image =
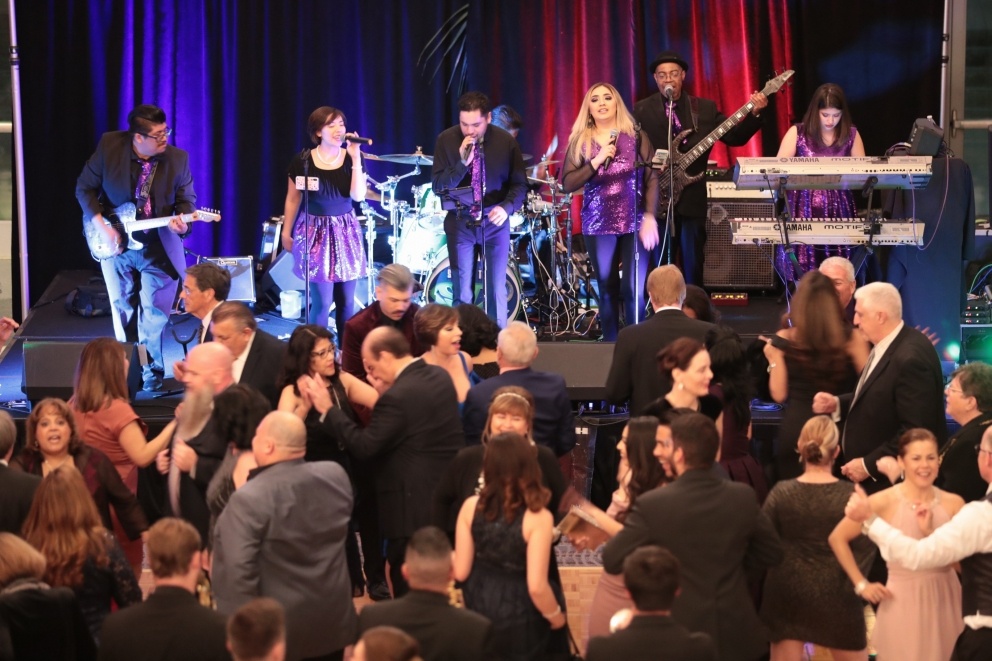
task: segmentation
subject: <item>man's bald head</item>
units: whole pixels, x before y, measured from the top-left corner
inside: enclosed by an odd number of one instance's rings
[[[302,457],[306,450],[306,429],[302,420],[293,413],[285,411],[273,411],[263,418],[257,429],[252,442],[253,453],[258,464],[262,466]]]
[[[218,393],[230,386],[234,382],[232,369],[234,357],[227,348],[217,342],[207,342],[196,346],[190,351],[185,362],[185,368],[182,379],[187,390],[196,392],[208,386],[214,394]]]

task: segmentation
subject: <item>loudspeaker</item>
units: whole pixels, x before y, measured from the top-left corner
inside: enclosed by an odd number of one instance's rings
[[[916,119],[909,138],[910,147],[908,155],[917,156],[934,156],[939,152],[943,138],[943,130],[933,122],[931,117]]]
[[[736,218],[767,219],[772,220],[775,214],[770,191],[754,191],[736,190],[734,182],[707,182],[708,197],[706,227],[706,242],[704,252],[704,286],[715,288],[746,289],[770,289],[776,286],[774,267],[774,245],[733,245],[729,219]]]
[[[605,386],[612,360],[615,342],[538,342],[538,354],[532,365],[533,369],[561,374],[565,379],[570,399],[596,401],[606,399]]]
[[[242,257],[221,257],[203,258],[203,261],[211,262],[229,271],[231,275],[231,290],[226,300],[254,303],[256,299],[253,262],[253,256],[244,256]]]
[[[74,373],[81,353],[87,341],[42,341],[24,340],[23,345],[23,365],[21,389],[30,401],[35,402],[47,397],[55,397],[67,400],[72,396]],[[140,351],[138,343],[121,343],[129,359],[129,368],[127,380],[130,399],[133,403],[142,386],[142,362],[143,346]]]

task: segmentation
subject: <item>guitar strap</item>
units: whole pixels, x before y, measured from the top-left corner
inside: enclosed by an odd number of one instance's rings
[[[691,117],[692,123],[692,128],[698,131],[699,109],[698,98],[693,96],[689,96]]]

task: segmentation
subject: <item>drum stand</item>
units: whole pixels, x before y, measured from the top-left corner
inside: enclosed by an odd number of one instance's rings
[[[382,195],[381,205],[389,214],[389,221],[392,227],[392,236],[389,242],[392,254],[392,261],[395,261],[398,239],[398,232],[402,215],[409,206],[407,202],[397,202],[395,198],[396,189],[399,182],[407,177],[421,175],[421,170],[419,164],[415,164],[414,169],[409,173],[398,176],[389,175],[384,183],[375,183],[375,187]],[[370,268],[367,276],[369,296],[368,301],[371,305],[374,286],[374,276],[371,270],[373,245],[370,239],[368,247],[369,262]],[[369,235],[374,239],[374,232]]]

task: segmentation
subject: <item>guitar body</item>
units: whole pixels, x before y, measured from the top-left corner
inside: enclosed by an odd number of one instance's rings
[[[104,223],[115,231],[117,240],[113,242],[109,241],[104,233],[94,226],[93,221],[84,219],[83,232],[93,259],[99,261],[110,259],[122,253],[124,249],[139,250],[145,246],[132,236],[132,232],[147,230],[167,226],[174,216],[136,220],[137,209],[134,203],[127,202],[103,214]],[[217,222],[221,217],[218,211],[203,209],[193,213],[177,215],[185,222],[202,221]],[[121,237],[127,237],[127,245],[122,245]]]
[[[695,130],[691,128],[682,130],[673,140],[673,151],[669,153],[664,167],[659,176],[659,209],[666,209],[671,201],[673,205],[679,201],[682,192],[686,187],[698,181],[704,177],[705,171],[695,175],[687,175],[686,169],[692,162],[685,162],[679,157],[684,155],[678,151],[678,146]],[[668,180],[671,176],[671,186]]]

